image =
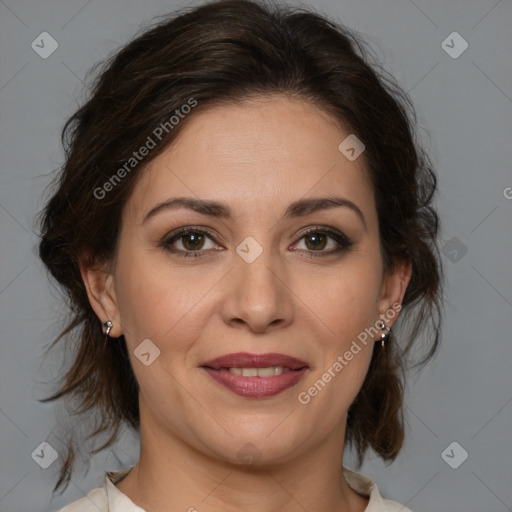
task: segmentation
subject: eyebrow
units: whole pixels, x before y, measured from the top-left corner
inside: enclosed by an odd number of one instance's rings
[[[227,220],[231,220],[233,217],[230,207],[218,201],[208,200],[186,197],[176,197],[164,201],[158,204],[149,211],[145,216],[142,222],[143,225],[148,219],[165,210],[184,208],[192,210],[204,215]],[[366,231],[367,227],[364,216],[360,208],[354,202],[342,197],[330,197],[301,199],[291,203],[287,208],[283,216],[283,220],[302,217],[313,213],[338,207],[343,207],[348,208],[355,212],[362,222]]]

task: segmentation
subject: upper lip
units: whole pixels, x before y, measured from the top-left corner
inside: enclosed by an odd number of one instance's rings
[[[205,362],[199,366],[208,367],[215,369],[230,368],[255,368],[278,367],[285,367],[294,370],[300,369],[308,366],[307,363],[297,358],[287,355],[278,353],[254,354],[244,352],[227,354]]]

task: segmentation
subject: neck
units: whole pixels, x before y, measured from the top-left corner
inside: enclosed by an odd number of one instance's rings
[[[344,424],[327,439],[291,460],[281,464],[253,465],[236,464],[209,456],[169,434],[169,430],[146,429],[141,421],[141,449],[139,461],[126,477],[115,485],[136,504],[148,512],[167,512],[172,509],[193,512],[217,511],[236,512],[243,510],[249,512],[303,512],[307,510],[330,510],[336,512],[364,512],[368,503],[368,498],[363,497],[350,488],[342,474],[343,444],[345,429]]]

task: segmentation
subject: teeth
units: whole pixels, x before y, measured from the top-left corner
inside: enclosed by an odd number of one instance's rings
[[[290,371],[289,368],[279,367],[267,367],[265,368],[229,368],[229,371],[237,375],[248,377],[267,377],[276,376],[286,372]]]

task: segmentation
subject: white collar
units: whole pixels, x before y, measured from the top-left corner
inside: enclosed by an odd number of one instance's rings
[[[136,505],[123,493],[114,485],[128,474],[134,466],[130,466],[121,470],[107,473],[105,478],[108,512],[147,512]],[[350,470],[344,467],[343,474],[348,484],[352,489],[365,497],[369,497],[369,502],[365,512],[382,512],[384,505],[383,500],[376,484],[369,478],[359,473]]]

